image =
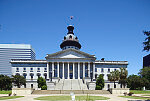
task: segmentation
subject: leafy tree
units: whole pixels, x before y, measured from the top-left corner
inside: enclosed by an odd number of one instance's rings
[[[119,70],[114,71],[110,72],[110,74],[108,74],[108,80],[114,82],[114,88],[116,88],[115,81],[118,81],[120,79],[120,75]]]
[[[144,67],[144,68],[140,70],[139,74],[141,77],[147,79],[150,83],[150,67]],[[146,88],[149,89],[150,89],[150,84],[146,85]]]
[[[41,90],[46,90],[47,88],[46,84],[46,80],[44,78],[40,77],[37,79],[38,87],[39,88],[43,89]]]
[[[14,84],[15,87],[16,85],[19,89],[23,84],[24,86],[26,84],[26,80],[23,76],[17,75],[12,75],[12,81]]]
[[[6,75],[0,75],[0,90],[10,90],[12,86],[12,82],[10,77]]]
[[[144,43],[143,41],[144,47],[143,51],[144,50],[145,51],[149,51],[150,49],[150,31],[144,31],[144,35],[148,36],[146,37]]]
[[[149,83],[147,79],[143,78],[139,77],[141,76],[135,75],[130,75],[127,80],[127,87],[131,89],[132,90],[143,90],[141,89]]]
[[[104,89],[104,81],[103,76],[104,75],[100,74],[96,81],[96,90],[102,90],[103,87]]]
[[[121,85],[121,89],[123,85],[124,89],[127,83],[127,81],[128,71],[125,69],[127,68],[120,68],[120,78],[119,82]]]

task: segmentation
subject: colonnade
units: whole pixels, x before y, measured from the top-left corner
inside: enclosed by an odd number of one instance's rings
[[[49,77],[51,72],[52,77],[59,77],[63,79],[80,79],[86,77],[91,77],[91,74],[94,80],[95,76],[95,63],[91,62],[48,62],[47,65],[48,75]],[[54,76],[54,73],[58,74]],[[72,76],[70,76],[70,73],[72,73]],[[60,65],[61,63],[61,67],[60,69]],[[75,74],[77,74],[76,76],[75,78]],[[75,68],[77,70],[75,71]],[[68,76],[67,77],[67,78],[64,77]],[[74,73],[76,72],[77,72],[78,73]],[[70,70],[71,68],[71,72]],[[70,67],[71,66],[73,67]],[[55,69],[56,68],[58,69]],[[65,74],[66,73],[68,74]]]

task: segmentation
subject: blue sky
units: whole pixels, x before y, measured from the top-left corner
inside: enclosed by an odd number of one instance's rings
[[[0,43],[23,44],[31,44],[36,52],[37,59],[45,59],[46,54],[54,53],[61,50],[59,46],[62,41],[63,37],[67,34],[67,27],[71,22],[75,28],[74,32],[76,36],[78,36],[80,42],[82,46],[81,50],[87,53],[96,55],[97,59],[105,58],[105,60],[124,61],[124,60],[129,62],[128,69],[130,74],[137,74],[142,67],[142,57],[150,53],[148,52],[142,52],[143,47],[142,43],[145,37],[142,31],[145,30],[150,30],[150,0],[0,0],[0,22],[1,26],[0,31]],[[69,16],[75,16],[72,22],[69,21]]]

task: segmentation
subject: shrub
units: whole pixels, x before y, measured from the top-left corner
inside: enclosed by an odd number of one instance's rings
[[[47,86],[45,85],[44,84],[41,88],[41,90],[47,90]]]
[[[135,93],[131,92],[127,94],[129,95],[130,96],[131,96]]]

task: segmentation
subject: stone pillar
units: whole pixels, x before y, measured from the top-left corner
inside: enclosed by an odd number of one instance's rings
[[[93,79],[95,79],[95,63],[93,61]]]
[[[57,77],[59,77],[59,62],[57,62]]]
[[[54,77],[54,62],[52,62],[52,77]]]
[[[88,62],[88,71],[87,69],[88,73],[88,77],[90,77],[90,62]]]
[[[68,79],[70,79],[69,74],[69,61],[68,64]]]
[[[80,79],[80,61],[78,64],[78,79]]]
[[[75,79],[75,63],[73,61],[73,79]]]
[[[64,79],[64,63],[63,61],[63,65],[62,74],[62,79]]]
[[[49,79],[49,61],[47,64],[47,79]]]
[[[83,79],[85,76],[85,61],[83,64]]]

